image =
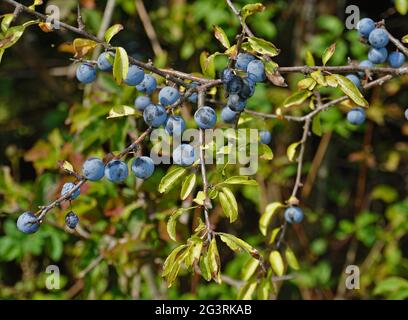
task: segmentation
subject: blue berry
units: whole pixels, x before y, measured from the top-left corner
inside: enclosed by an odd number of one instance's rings
[[[96,79],[96,75],[97,75],[95,66],[88,63],[83,63],[78,66],[78,67],[76,71],[76,76],[77,78],[81,83],[88,84],[92,82]]]
[[[61,191],[61,196],[64,196],[69,192],[76,186],[74,183],[68,182],[64,184]],[[76,189],[71,195],[69,199],[71,200],[75,200],[80,194],[80,189]]]
[[[82,168],[82,172],[85,178],[91,181],[97,181],[103,178],[105,169],[105,165],[104,165],[103,161],[97,158],[91,157],[85,161]]]
[[[150,97],[146,96],[139,96],[135,99],[135,103],[134,104],[137,109],[142,111],[148,106],[151,104],[151,100]]]
[[[128,174],[128,168],[126,164],[122,161],[118,160],[112,160],[106,165],[105,170],[105,175],[108,180],[115,183],[119,183],[122,182],[127,178]]]
[[[130,86],[135,86],[139,84],[143,81],[145,75],[143,69],[135,65],[130,65],[128,71],[128,73],[125,79],[124,80],[125,83]]]
[[[150,104],[144,109],[143,113],[143,117],[146,124],[153,127],[159,127],[159,126],[164,124],[167,118],[167,114],[165,109],[164,107],[160,105]]]
[[[104,53],[100,54],[97,60],[97,64],[99,69],[102,71],[111,71],[113,67],[114,53],[110,52],[102,52]]]
[[[193,92],[188,98],[188,101],[192,103],[197,103],[198,99],[198,94],[197,92]],[[197,82],[193,82],[191,85],[192,88],[196,88],[198,85],[198,83]]]
[[[270,143],[272,139],[272,136],[270,132],[265,130],[262,131],[261,130],[259,134],[260,138],[260,143],[262,144],[266,144],[266,145]]]
[[[303,220],[304,216],[303,212],[300,208],[295,206],[291,206],[286,209],[284,213],[285,220],[289,223],[295,223],[295,224],[299,223]]]
[[[221,79],[224,84],[228,83],[232,78],[234,75],[234,73],[232,69],[231,68],[227,68],[223,70],[221,74]]]
[[[131,169],[135,176],[141,179],[146,179],[150,177],[153,174],[154,170],[154,164],[152,159],[148,157],[144,156],[140,156],[142,157],[138,157],[132,162]]]
[[[238,94],[233,94],[228,97],[228,99],[227,106],[232,110],[238,112],[242,111],[246,106],[246,100],[241,98]]]
[[[405,60],[405,56],[400,52],[396,52],[398,51],[390,53],[390,54],[388,58],[388,62],[391,67],[394,68],[398,68],[402,66],[404,64]]]
[[[149,74],[145,74],[143,79],[141,83],[136,86],[136,89],[141,92],[149,95],[150,94],[154,92],[154,89],[155,91],[157,87],[157,83],[156,78]]]
[[[75,229],[79,221],[79,219],[77,215],[73,212],[71,211],[66,215],[65,220],[66,226],[71,229]]]
[[[354,74],[350,74],[345,77],[347,78],[353,82],[355,86],[361,90],[362,88],[360,79],[355,75]]]
[[[238,115],[238,113],[232,110],[227,106],[226,106],[222,109],[221,113],[221,117],[222,119],[225,123],[235,123],[236,119]]]
[[[347,114],[347,119],[350,124],[355,125],[360,125],[363,123],[364,123],[366,117],[364,109],[360,107],[354,107],[356,108],[352,108]]]
[[[23,212],[19,217],[17,221],[17,228],[22,232],[27,234],[31,234],[36,232],[39,228],[40,227],[40,223],[37,217],[31,212]]]
[[[252,61],[256,59],[253,55],[246,53],[239,53],[237,57],[237,58],[235,66],[238,70],[239,69],[243,71],[246,71],[249,63]]]
[[[207,106],[202,106],[204,107],[200,107],[196,112],[195,111],[194,118],[198,126],[202,129],[208,129],[213,128],[216,122],[217,118],[215,111],[211,108]]]
[[[357,29],[361,37],[368,38],[370,34],[375,28],[375,23],[372,19],[368,18],[364,18],[360,20],[357,25]]]
[[[246,70],[250,79],[255,82],[261,82],[265,80],[265,70],[263,62],[260,60],[256,59],[256,60],[251,61],[248,65]]]
[[[173,162],[176,164],[183,166],[188,166],[192,165],[195,161],[195,153],[194,149],[191,145],[187,144],[181,144],[176,148],[174,149],[173,154]]]
[[[371,48],[368,53],[368,60],[375,64],[379,64],[383,63],[387,60],[388,52],[386,48]]]
[[[389,37],[387,33],[384,29],[380,28],[376,28],[378,29],[374,29],[369,35],[369,41],[371,45],[375,48],[381,48],[386,47],[389,41]]]
[[[168,118],[165,126],[165,130],[171,135],[181,136],[186,127],[186,124],[184,120],[181,116],[173,115]]]
[[[180,98],[180,94],[178,90],[175,88],[169,86],[165,86],[167,87],[162,88],[159,93],[159,102],[164,106],[168,106],[173,104]]]
[[[233,75],[230,80],[225,84],[225,88],[228,93],[231,94],[239,93],[242,89],[243,85],[243,81],[241,77],[237,76]]]
[[[360,67],[367,68],[373,68],[374,66],[374,65],[371,61],[367,60],[362,61],[359,65]],[[358,71],[358,75],[362,78],[363,78],[367,75],[366,74],[364,71],[360,71],[359,73]]]

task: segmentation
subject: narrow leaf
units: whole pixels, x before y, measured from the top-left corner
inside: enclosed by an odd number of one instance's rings
[[[275,250],[270,253],[269,259],[272,269],[277,276],[282,276],[284,273],[284,265],[282,257],[279,251]]]
[[[253,50],[262,55],[267,55],[271,57],[277,56],[279,54],[280,50],[275,47],[275,45],[270,42],[260,38],[254,37],[248,37],[248,40],[250,45]]]
[[[177,166],[172,168],[171,168],[161,180],[159,186],[158,190],[161,194],[162,193],[169,191],[174,185],[176,181],[180,178],[186,173],[186,169],[182,167]]]
[[[292,143],[287,149],[287,156],[289,160],[289,161],[293,161],[294,157],[296,153],[296,150],[300,143],[301,142],[294,142],[296,143]]]
[[[196,174],[194,173],[192,173],[186,177],[183,182],[181,190],[180,195],[181,200],[184,200],[189,196],[193,189],[195,185],[196,181]]]
[[[352,100],[358,105],[365,107],[368,107],[368,103],[365,99],[360,91],[351,80],[341,75],[337,74],[333,74],[333,75],[336,79],[339,85],[341,90]]]
[[[268,204],[265,209],[265,211],[262,215],[259,221],[259,228],[261,232],[265,237],[267,233],[267,229],[274,214],[277,210],[278,209],[284,206],[282,203],[278,202],[275,202]]]
[[[109,43],[110,43],[111,39],[118,33],[122,30],[124,29],[123,25],[119,24],[114,24],[116,25],[111,26],[105,33],[104,37],[106,42]]]
[[[81,58],[88,54],[91,51],[98,45],[98,43],[92,40],[84,38],[75,38],[73,42],[73,46],[75,53],[75,58]]]
[[[335,51],[336,47],[336,43],[333,43],[330,47],[326,48],[323,54],[322,59],[323,65],[327,65],[326,64],[330,59],[333,55]]]
[[[238,206],[234,195],[230,189],[224,186],[219,194],[219,196],[220,202],[223,209],[225,215],[230,218],[230,223],[232,223],[237,220],[238,214]]]
[[[220,41],[220,42],[226,49],[230,48],[230,43],[228,38],[225,32],[222,28],[218,26],[214,26],[213,28],[216,39]]]
[[[307,90],[301,90],[303,91],[299,91],[293,94],[287,98],[285,100],[283,103],[283,107],[287,108],[293,106],[302,104],[302,103],[312,95],[312,92],[311,92]]]
[[[261,3],[256,3],[254,4],[248,4],[243,7],[240,12],[242,19],[245,21],[247,17],[248,17],[258,12],[262,12],[265,10],[265,6]]]
[[[286,247],[285,252],[285,257],[288,264],[291,268],[295,270],[299,270],[300,268],[298,261],[294,253],[291,249],[292,248]]]
[[[117,47],[119,48],[116,48],[116,52],[113,67],[113,74],[115,81],[120,85],[127,76],[129,68],[129,61],[128,56],[126,50],[121,47]]]

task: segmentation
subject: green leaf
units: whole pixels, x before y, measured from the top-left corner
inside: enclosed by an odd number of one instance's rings
[[[290,247],[286,247],[285,252],[285,257],[288,264],[291,268],[295,270],[299,270],[300,268],[298,261],[294,253],[291,249]]]
[[[365,99],[360,91],[351,80],[341,75],[337,74],[333,74],[339,85],[341,90],[352,100],[358,105],[366,107],[368,107],[368,103]]]
[[[25,28],[24,26],[20,25],[21,26],[17,26],[9,28],[0,41],[0,49],[6,49],[12,46],[20,39],[24,32]]]
[[[7,33],[5,32],[9,29],[10,25],[14,18],[14,14],[10,13],[11,14],[7,14],[3,15],[3,18],[1,24],[1,29],[3,33]]]
[[[269,296],[271,289],[271,283],[269,279],[267,278],[262,278],[262,279],[259,283],[257,289],[257,299],[260,300],[269,300]]]
[[[230,48],[230,43],[228,38],[226,34],[222,28],[218,26],[214,26],[213,28],[214,34],[217,40],[219,40],[222,45],[227,49]]]
[[[233,223],[238,217],[238,206],[234,195],[230,189],[226,187],[223,187],[219,193],[219,199],[225,215],[230,218],[230,223]]]
[[[208,259],[209,269],[213,279],[218,283],[221,283],[221,279],[220,275],[221,265],[220,258],[215,238],[213,238],[209,246],[208,251]]]
[[[232,250],[236,252],[239,252],[240,248],[248,253],[253,257],[257,259],[260,257],[259,252],[253,247],[249,244],[243,240],[231,234],[218,232],[217,235],[219,235],[221,240]]]
[[[323,65],[327,65],[326,64],[330,59],[333,55],[335,51],[336,47],[336,43],[333,43],[330,47],[326,48],[323,54],[322,59]]]
[[[405,279],[401,277],[392,276],[383,280],[379,281],[375,288],[373,292],[375,296],[376,295],[389,295],[396,292],[408,289],[408,280]],[[406,290],[406,295],[408,298],[408,293]]]
[[[307,90],[302,90],[293,94],[284,100],[283,105],[283,107],[287,108],[293,106],[302,104],[302,103],[312,95],[312,92],[311,92]]]
[[[184,244],[179,246],[174,249],[173,250],[166,259],[163,265],[163,268],[162,277],[164,277],[168,275],[170,273],[175,261],[177,256],[184,250],[188,247],[186,244]]]
[[[118,33],[122,30],[124,29],[123,25],[119,24],[114,24],[116,25],[111,26],[105,33],[104,37],[106,42],[109,43],[110,43],[111,39]]]
[[[256,186],[258,185],[257,181],[253,180],[250,179],[249,176],[235,176],[227,178],[224,182],[218,185],[225,185],[223,184],[234,185],[249,185]]]
[[[245,21],[247,17],[248,17],[258,12],[262,12],[265,10],[265,6],[261,3],[257,3],[253,4],[248,4],[243,7],[240,12],[240,14],[243,20]]]
[[[110,109],[107,119],[122,117],[129,116],[134,116],[141,117],[142,115],[141,113],[134,108],[129,106],[123,105],[119,105],[121,106],[116,106]]]
[[[265,237],[267,233],[267,229],[274,214],[277,210],[278,209],[284,206],[282,203],[278,202],[275,202],[268,204],[265,209],[265,211],[262,215],[259,221],[259,228],[261,232]]]
[[[315,62],[312,52],[308,50],[308,51],[305,52],[305,62],[307,66],[315,66]]]
[[[313,117],[312,124],[312,132],[318,136],[321,136],[322,134],[321,121],[320,116],[320,112]]]
[[[173,241],[177,241],[176,238],[176,226],[178,218],[184,213],[185,209],[181,208],[179,208],[173,213],[171,215],[167,223],[167,232],[170,237]]]
[[[272,160],[274,156],[273,152],[269,146],[264,144],[260,144],[259,147],[260,158],[266,160]]]
[[[208,281],[210,281],[212,277],[211,274],[209,263],[209,258],[208,251],[202,255],[202,256],[200,260],[200,266],[201,274],[204,279]]]
[[[263,39],[255,37],[248,37],[248,40],[251,47],[254,51],[262,55],[267,55],[271,57],[277,56],[279,54],[280,50],[276,48],[274,44]]]
[[[35,10],[35,7],[39,5],[43,4],[43,0],[34,0],[33,4],[30,6],[29,7],[30,10]]]
[[[300,142],[294,142],[296,143],[292,143],[287,149],[286,153],[289,160],[290,161],[292,162],[296,153],[296,150],[297,148],[300,144]]]
[[[282,276],[284,273],[284,265],[283,260],[281,255],[278,250],[273,250],[270,254],[269,259],[271,266],[272,269],[277,276]]]
[[[176,166],[172,168],[171,168],[161,180],[159,186],[158,190],[160,193],[164,193],[168,191],[174,186],[175,182],[185,174],[187,170],[182,167]]]
[[[254,293],[257,287],[257,283],[256,281],[252,281],[247,283],[239,290],[237,298],[239,300],[251,300]]]
[[[81,58],[88,54],[91,51],[98,45],[98,43],[92,40],[84,38],[75,38],[73,42],[73,48],[75,52],[75,58]]]
[[[259,265],[259,260],[252,258],[250,258],[247,263],[246,263],[242,269],[242,278],[244,281],[248,281],[250,279],[257,269]]]
[[[402,15],[406,15],[408,11],[408,0],[396,0],[395,3],[395,7],[398,12]]]
[[[128,56],[126,50],[121,47],[117,47],[113,66],[113,74],[115,81],[120,85],[127,76],[129,68],[129,61]]]
[[[196,197],[192,200],[196,203],[202,206],[204,205],[204,202],[206,198],[205,192],[203,191],[199,191],[196,196]]]
[[[193,189],[195,185],[196,181],[196,174],[194,173],[192,173],[186,177],[183,182],[181,190],[180,195],[181,200],[184,200],[189,196]]]

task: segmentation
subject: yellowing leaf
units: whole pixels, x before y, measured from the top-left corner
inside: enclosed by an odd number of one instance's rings
[[[406,35],[402,38],[402,42],[404,43],[408,43],[408,34]]]
[[[305,90],[312,86],[312,85],[316,83],[316,81],[314,79],[310,78],[306,78],[301,80],[297,83],[298,90]]]
[[[116,24],[112,26],[105,32],[105,33],[104,37],[106,42],[109,43],[110,43],[111,39],[118,33],[125,28],[122,27],[124,26],[120,24]]]
[[[204,205],[204,202],[206,198],[205,193],[203,191],[199,191],[196,196],[196,197],[192,200],[196,203],[202,206]]]
[[[117,49],[116,47],[116,52],[113,67],[113,74],[114,78],[118,84],[121,84],[123,81],[127,76],[129,68],[129,61],[128,56],[126,50],[120,47],[118,47]]]
[[[259,150],[260,158],[266,160],[272,160],[274,156],[273,152],[269,146],[264,144],[262,144],[259,146]]]
[[[395,7],[400,14],[402,15],[406,15],[408,11],[408,0],[396,0],[395,3]]]
[[[92,40],[83,38],[76,38],[73,42],[73,46],[75,53],[75,58],[81,58],[88,54],[91,51],[98,45],[98,43]]]
[[[294,157],[296,153],[296,149],[300,143],[301,142],[294,142],[296,143],[292,143],[287,149],[287,156],[289,160],[289,161],[293,161]]]
[[[182,215],[185,210],[182,208],[178,209],[170,216],[170,217],[167,224],[167,232],[170,237],[173,241],[177,241],[176,238],[176,225],[178,218]]]
[[[30,10],[35,10],[35,7],[40,5],[43,4],[43,0],[34,0],[33,4],[30,6],[29,7]]]
[[[262,215],[259,221],[259,228],[261,232],[266,237],[267,229],[273,216],[277,209],[278,209],[284,206],[282,203],[278,202],[275,202],[268,204],[265,209],[265,211]]]
[[[248,281],[250,279],[257,269],[259,265],[259,260],[252,258],[247,262],[242,269],[242,278],[244,281]]]
[[[352,100],[359,106],[368,107],[368,103],[365,99],[360,91],[351,80],[341,75],[337,74],[333,74],[333,75],[337,81],[342,91]]]
[[[108,117],[106,118],[108,119],[121,117],[133,115],[136,116],[141,116],[141,113],[135,110],[135,108],[129,106],[123,105],[121,106],[116,106],[110,109]]]
[[[282,276],[284,273],[284,263],[281,254],[276,250],[275,250],[270,253],[269,260],[272,269],[277,276]]]
[[[74,169],[71,163],[67,161],[63,161],[62,165],[61,167],[65,170],[69,171],[74,172]]]
[[[258,185],[257,181],[253,180],[250,179],[249,176],[234,176],[228,178],[223,182],[220,184],[241,185],[251,185],[256,186]]]
[[[275,45],[270,42],[260,38],[254,37],[249,37],[248,40],[250,45],[252,49],[258,53],[263,55],[267,55],[271,57],[273,57],[279,54],[280,50],[275,47]]]
[[[239,290],[237,298],[239,300],[248,300],[252,299],[252,295],[253,295],[257,287],[257,283],[256,281],[252,281],[247,283]]]
[[[240,12],[242,19],[245,21],[246,18],[251,15],[258,12],[262,12],[265,10],[265,6],[261,3],[256,3],[254,4],[248,4],[243,7]]]
[[[327,83],[324,76],[322,74],[320,70],[318,70],[311,73],[311,77],[320,85],[325,86],[327,86]],[[309,90],[311,90],[310,88]]]
[[[230,44],[229,40],[227,36],[222,28],[218,26],[214,26],[213,28],[214,30],[214,34],[217,40],[219,40],[222,45],[227,49],[230,48]]]
[[[333,55],[335,51],[336,47],[336,43],[335,43],[330,46],[331,47],[326,48],[323,54],[322,59],[323,65],[327,65],[326,64],[330,59]]]
[[[3,18],[1,24],[1,29],[4,34],[8,29],[10,26],[10,25],[14,18],[14,14],[10,13],[2,16]]]
[[[251,255],[253,257],[257,259],[259,258],[259,252],[253,247],[249,244],[243,240],[231,234],[219,232],[217,234],[219,235],[221,240],[230,247],[230,249],[238,253],[240,249],[241,249],[245,251]]]
[[[218,283],[221,283],[220,271],[221,267],[220,257],[219,255],[215,238],[213,238],[209,246],[208,251],[208,259],[209,269],[213,279]]]
[[[307,66],[315,66],[315,61],[312,53],[309,50],[305,52],[305,62]]]

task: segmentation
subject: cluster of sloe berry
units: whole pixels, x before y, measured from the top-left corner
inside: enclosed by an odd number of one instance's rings
[[[389,35],[385,29],[377,26],[373,20],[369,18],[365,18],[360,20],[357,26],[357,29],[361,37],[367,41],[371,46],[368,53],[368,59],[362,61],[359,65],[360,67],[371,68],[378,64],[382,64],[388,62],[389,66],[393,68],[399,68],[405,63],[405,57],[401,52],[397,51],[389,52],[386,48],[389,42]],[[357,107],[350,110],[347,115],[347,120],[354,125],[361,125],[366,119],[364,108]],[[366,77],[366,72],[358,72],[357,75],[351,74],[345,76],[354,83],[358,89],[362,90],[361,79]]]

